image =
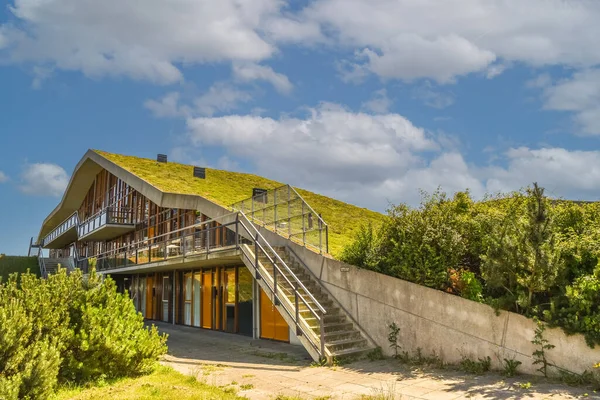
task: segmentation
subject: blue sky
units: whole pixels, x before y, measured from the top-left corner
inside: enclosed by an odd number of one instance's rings
[[[0,0],[0,227],[0,253],[25,254],[30,236],[36,236],[43,218],[55,207],[74,167],[89,147],[150,158],[166,152],[171,160],[256,173],[383,212],[389,203],[419,203],[419,189],[431,191],[440,186],[449,193],[469,188],[476,198],[490,192],[514,190],[537,181],[556,197],[596,200],[600,192],[600,68],[599,27],[600,3],[588,1],[394,0],[315,0],[289,3],[281,0],[212,1],[186,0],[146,0],[142,9],[133,1],[84,2],[80,0]]]

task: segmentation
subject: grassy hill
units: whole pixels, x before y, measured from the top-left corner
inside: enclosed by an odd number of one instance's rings
[[[252,189],[258,187],[268,189],[280,187],[283,183],[268,179],[257,175],[206,168],[206,179],[197,179],[193,177],[193,166],[171,162],[167,163],[159,163],[155,160],[111,153],[95,150],[98,154],[127,170],[164,192],[199,195],[224,207],[228,207],[237,202],[249,198],[252,194]],[[362,224],[372,223],[376,224],[385,218],[383,214],[342,202],[338,200],[305,190],[296,188],[299,193],[324,220],[329,226],[329,250],[334,257],[339,255],[345,245],[354,238],[356,232]]]
[[[40,272],[38,262],[36,257],[13,256],[0,255],[0,278],[4,280],[12,273],[25,273],[29,269],[31,273],[33,273],[39,276]]]

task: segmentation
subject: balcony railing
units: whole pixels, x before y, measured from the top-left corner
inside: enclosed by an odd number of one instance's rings
[[[239,241],[246,242],[243,238],[237,239],[236,222],[229,223],[217,226],[210,226],[212,221],[205,221],[194,225],[151,238],[140,241],[84,259],[78,261],[77,266],[85,272],[94,265],[98,271],[109,270],[147,264],[171,259],[195,256],[237,247]]]
[[[115,207],[109,207],[102,210],[79,224],[78,233],[79,238],[82,238],[107,225],[133,225],[133,210],[129,208]]]
[[[47,235],[46,235],[42,241],[42,246],[45,247],[53,241],[58,238],[62,235],[70,230],[78,227],[79,221],[77,212],[75,212],[72,214]]]
[[[305,246],[311,247],[322,253],[328,253],[328,226],[318,213],[310,206],[294,188],[289,185],[284,185],[249,198],[236,203],[231,206],[234,211],[241,211],[254,223],[264,227]]]

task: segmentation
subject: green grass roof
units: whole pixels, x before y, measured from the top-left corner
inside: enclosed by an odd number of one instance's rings
[[[252,189],[258,187],[268,189],[273,189],[283,185],[283,183],[252,174],[227,171],[207,168],[206,173],[206,179],[197,179],[193,177],[193,166],[171,162],[167,163],[159,163],[155,160],[130,156],[109,153],[102,151],[95,152],[134,174],[164,192],[199,195],[224,207],[228,207],[237,202],[249,198],[252,194]],[[354,238],[356,232],[361,225],[371,222],[376,224],[384,218],[383,214],[359,207],[302,189],[296,188],[299,193],[316,212],[320,213],[329,227],[329,250],[334,257],[339,255],[344,246]]]

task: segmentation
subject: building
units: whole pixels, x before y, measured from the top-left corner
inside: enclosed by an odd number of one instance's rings
[[[163,154],[153,160],[89,150],[77,165],[60,203],[43,222],[36,245],[49,251],[49,257],[39,257],[43,275],[54,273],[58,264],[88,272],[92,266],[99,272],[113,277],[122,291],[128,290],[137,309],[146,319],[294,343],[303,345],[315,360],[357,355],[373,348],[375,344],[306,264],[331,259],[353,235],[352,227],[382,218],[380,214],[257,176],[170,163]],[[300,256],[310,249],[310,260]]]

